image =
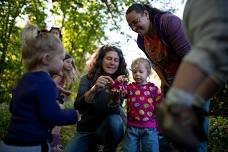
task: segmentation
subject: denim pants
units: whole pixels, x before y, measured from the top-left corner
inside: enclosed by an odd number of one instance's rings
[[[42,150],[41,146],[21,146],[7,145],[2,141],[0,141],[0,152],[42,152]],[[47,152],[51,152],[51,147],[49,143],[47,143],[48,145],[48,151],[44,150]]]
[[[157,133],[156,129],[152,128],[141,128],[131,127],[127,127],[123,142],[123,151],[126,152],[159,152],[158,136]]]
[[[208,151],[208,147],[207,142],[201,142],[201,143],[197,145],[196,149],[198,149],[195,151],[200,152],[207,152]],[[204,127],[204,129],[207,134],[209,133],[209,125],[210,127],[209,123],[209,119],[207,116],[204,121],[204,125],[203,123]],[[208,100],[204,105],[204,107],[203,107],[205,111],[209,112],[210,102],[210,100]]]
[[[106,117],[106,118],[100,126],[101,127],[97,128],[96,132],[77,132],[75,136],[71,139],[71,141],[66,147],[65,152],[96,152],[98,151],[97,147],[99,146],[97,145],[102,145],[103,149],[103,152],[115,152],[118,145],[122,139],[124,134],[124,126],[122,118],[118,115],[114,114],[115,115],[110,115]]]

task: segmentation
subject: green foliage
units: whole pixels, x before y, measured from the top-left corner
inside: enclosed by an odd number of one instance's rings
[[[218,117],[210,117],[210,122],[209,137],[209,141],[208,148],[210,152],[225,152],[228,148],[228,144],[227,146],[228,140],[228,118]],[[0,118],[1,116],[0,123],[0,139],[5,135],[7,128],[9,124],[10,119],[9,106],[8,104],[2,103],[4,104],[0,104]],[[61,144],[65,147],[66,145],[76,133],[76,125],[69,125],[71,126],[66,126],[62,127],[61,132]],[[72,108],[73,106],[73,101],[68,101],[64,104],[65,108]]]
[[[63,40],[64,45],[67,51],[73,55],[76,61],[76,63],[79,67],[80,71],[83,71],[85,66],[84,66],[87,59],[88,54],[92,54],[99,44],[103,44],[103,42],[109,38],[105,36],[105,30],[114,30],[119,29],[121,25],[120,25],[123,18],[120,16],[124,16],[124,7],[132,3],[132,0],[124,0],[120,1],[114,0],[108,1],[104,0],[100,1],[94,1],[80,0],[82,1],[74,0],[67,0],[65,1],[56,1],[53,8],[52,12],[56,14],[56,15],[61,14],[62,18],[58,21],[56,21],[56,24],[60,24],[61,28],[62,28],[64,37]]]
[[[41,2],[30,0],[2,0],[0,3],[1,7],[0,8],[0,80],[1,78],[0,87],[0,103],[4,102],[9,103],[11,96],[11,91],[13,87],[22,74],[23,70],[21,60],[20,45],[20,41],[19,37],[20,29],[16,25],[16,20],[19,19],[25,15],[27,15],[30,17],[30,21],[44,27],[44,20],[46,16],[44,12],[44,8]]]
[[[1,81],[0,82],[0,103],[9,103],[11,96],[11,91],[18,79],[21,77],[23,69],[21,62],[21,58],[19,53],[20,46],[18,38],[16,31],[15,34],[12,34],[10,39],[12,43],[9,44],[7,53],[5,56],[5,62],[1,66],[5,68],[1,70],[3,71],[2,72],[0,76]]]
[[[228,119],[226,116],[225,118],[221,117],[217,117],[215,118],[211,117],[210,120],[209,140],[209,146],[208,148],[210,152],[224,152],[228,150],[228,144],[227,146],[228,140]]]
[[[62,147],[66,147],[66,146],[70,141],[76,133],[76,125],[72,125],[70,126],[65,126],[61,128],[61,132],[60,136],[61,144],[64,146]]]
[[[76,131],[76,125],[70,125],[68,126],[63,126],[61,129],[61,135],[60,133],[61,138],[59,139],[61,139],[61,143],[63,146],[64,148],[68,142],[69,144],[70,139],[75,135]],[[64,105],[65,109],[70,108],[74,107],[73,106],[74,100],[70,101],[72,100],[69,100],[65,102]]]
[[[120,28],[122,18],[119,16],[124,16],[124,11],[125,7],[130,5],[134,0],[126,0],[118,1],[114,0],[108,1],[104,0],[100,1],[74,0],[53,0],[53,9],[50,11],[55,19],[56,17],[55,24],[61,27],[63,35],[63,42],[67,52],[72,54],[80,71],[84,71],[86,59],[88,55],[93,53],[95,49],[107,39],[105,36],[105,29],[113,30]],[[19,23],[27,18],[30,22],[38,25],[41,29],[46,27],[45,19],[47,16],[45,9],[48,3],[46,0],[2,0],[0,9],[0,77],[2,81],[0,83],[0,102],[9,102],[12,88],[23,73],[23,69],[21,60],[20,45],[20,35],[21,27],[18,27]],[[145,3],[149,1],[141,1]]]
[[[214,115],[226,116],[227,118],[228,114],[228,101],[227,103],[228,99],[228,84],[225,84],[223,88],[219,89],[221,90],[219,91],[213,96],[210,108],[210,112]]]
[[[0,139],[2,139],[2,138],[6,133],[6,131],[9,125],[10,117],[11,115],[9,111],[9,107],[8,104],[4,103],[3,103],[1,104],[0,105],[0,119],[1,117],[0,122]]]

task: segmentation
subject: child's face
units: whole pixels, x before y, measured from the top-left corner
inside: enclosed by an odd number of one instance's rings
[[[132,70],[133,79],[134,79],[136,83],[141,84],[145,84],[147,82],[148,72],[144,65],[142,64],[136,64]]]
[[[73,67],[72,62],[73,64],[73,59],[71,58],[66,59],[64,61],[63,68],[68,71],[71,71]]]
[[[60,50],[59,53],[55,54],[54,56],[49,59],[48,68],[48,72],[52,74],[56,74],[60,73],[61,69],[62,71],[63,65],[63,60],[65,56],[65,52],[62,48],[61,52]]]

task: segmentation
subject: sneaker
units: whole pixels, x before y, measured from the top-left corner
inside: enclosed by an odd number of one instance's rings
[[[168,137],[178,144],[183,145],[181,146],[192,148],[194,147],[201,142],[203,142],[207,140],[207,136],[204,130],[203,125],[203,124],[205,113],[202,109],[194,106],[190,107],[186,105],[181,104],[177,104],[170,106],[169,106],[164,103],[163,103],[158,106],[157,112],[156,110],[157,118],[157,122],[163,133]]]

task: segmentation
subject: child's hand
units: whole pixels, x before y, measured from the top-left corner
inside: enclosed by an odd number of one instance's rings
[[[63,93],[67,96],[71,95],[71,91],[67,90],[65,90],[61,92]]]
[[[58,90],[63,94],[67,96],[68,96],[72,93],[70,92],[72,91],[66,90],[64,88],[59,85],[57,85]]]
[[[112,84],[111,89],[111,95],[115,97],[116,98],[124,98],[127,93],[127,91],[125,87],[125,82],[129,80],[128,79],[125,75],[121,75],[119,76],[118,76],[115,82],[115,83]]]
[[[119,76],[118,76],[116,80],[120,82],[128,82],[128,79],[126,75],[121,75]]]

